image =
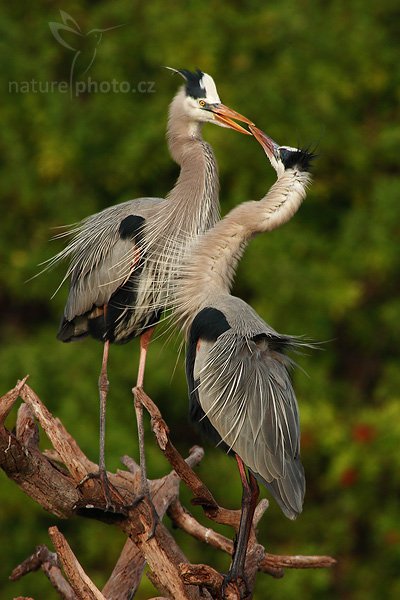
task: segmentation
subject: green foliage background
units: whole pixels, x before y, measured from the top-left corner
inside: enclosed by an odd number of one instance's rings
[[[282,144],[318,144],[315,180],[305,203],[294,219],[282,229],[253,241],[240,266],[235,290],[278,330],[327,341],[322,350],[302,357],[295,378],[302,418],[302,452],[308,487],[304,512],[295,523],[288,521],[272,503],[260,526],[260,539],[273,553],[332,554],[339,559],[336,570],[287,572],[282,581],[259,575],[256,599],[333,598],[371,599],[400,596],[400,470],[399,337],[400,327],[398,238],[400,217],[399,120],[399,9],[396,1],[329,0],[171,1],[60,2],[2,3],[0,23],[1,124],[0,157],[1,238],[0,242],[1,392],[5,392],[27,372],[32,386],[55,414],[59,416],[91,458],[97,458],[98,430],[97,379],[102,347],[92,340],[70,345],[57,343],[55,336],[67,289],[50,298],[63,275],[60,269],[27,282],[41,263],[62,247],[61,241],[48,242],[53,227],[76,221],[111,204],[143,195],[163,196],[172,186],[179,170],[168,156],[164,136],[168,104],[180,82],[160,65],[203,69],[215,77],[222,101],[251,118]],[[59,522],[22,494],[4,475],[0,475],[0,586],[2,599],[20,595],[51,599],[57,597],[41,572],[12,584],[6,581],[11,569],[33,551],[36,544],[48,543],[47,526],[58,524],[89,574],[100,587],[111,571],[123,542],[122,536],[105,525],[78,520]],[[78,96],[60,92],[17,93],[8,83],[68,81],[73,53],[54,40],[47,22],[61,20],[59,8],[72,15],[84,31],[124,24],[121,28],[105,33],[90,71],[78,65],[77,80],[144,82],[154,82],[154,93],[86,93]],[[220,165],[222,212],[240,202],[263,195],[275,178],[255,140],[209,125],[203,134],[213,145]],[[151,344],[146,387],[170,423],[173,437],[183,452],[199,439],[186,423],[187,395],[181,356],[174,372],[179,341],[166,345],[163,336]],[[121,454],[137,455],[135,422],[130,392],[137,365],[137,343],[112,348],[110,363],[111,386],[107,426],[107,458],[110,469],[118,468]],[[221,502],[236,508],[240,502],[240,486],[234,462],[210,447],[199,471]],[[176,534],[192,562],[210,561],[216,568],[227,570],[228,559],[180,534]],[[165,474],[167,467],[147,434],[150,476]],[[155,594],[145,581],[138,596],[142,600]]]

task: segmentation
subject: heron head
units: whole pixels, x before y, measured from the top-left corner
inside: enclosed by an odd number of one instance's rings
[[[197,69],[194,73],[183,68],[178,70],[167,67],[169,69],[181,75],[185,80],[184,110],[189,118],[199,123],[213,123],[220,126],[230,128],[245,134],[251,135],[247,129],[245,129],[235,122],[236,119],[250,125],[252,121],[221,103],[214,80],[211,76]]]
[[[288,146],[280,146],[262,131],[253,125],[250,125],[249,127],[253,135],[263,148],[272,166],[276,172],[278,177],[282,176],[286,170],[295,168],[301,171],[309,171],[311,161],[315,158],[315,154],[305,149],[301,149]]]

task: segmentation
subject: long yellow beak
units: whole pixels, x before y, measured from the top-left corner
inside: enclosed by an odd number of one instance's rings
[[[220,103],[218,104],[209,105],[209,109],[215,116],[216,120],[225,126],[247,135],[252,135],[249,131],[238,124],[232,119],[235,119],[241,121],[249,125],[253,125],[252,121],[251,121],[239,113],[231,109],[223,104]]]

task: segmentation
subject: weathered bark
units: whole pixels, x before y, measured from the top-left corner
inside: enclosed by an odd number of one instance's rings
[[[247,586],[239,582],[228,582],[225,586],[223,576],[207,565],[191,565],[161,520],[167,511],[174,524],[195,538],[231,555],[234,542],[199,523],[179,501],[179,486],[181,479],[193,493],[193,503],[201,505],[206,516],[218,523],[231,525],[237,532],[241,511],[224,509],[218,505],[212,494],[193,470],[205,454],[200,447],[193,447],[185,461],[170,441],[168,428],[158,409],[142,389],[135,389],[135,397],[149,412],[154,433],[160,448],[173,468],[172,472],[158,480],[149,481],[149,497],[137,497],[141,489],[139,467],[131,458],[124,457],[123,462],[129,469],[108,474],[116,495],[127,503],[123,513],[113,513],[107,510],[101,486],[96,479],[85,479],[87,475],[98,470],[98,466],[88,459],[58,419],[53,416],[26,382],[27,377],[0,399],[0,465],[9,478],[44,508],[58,517],[69,518],[75,515],[96,518],[119,527],[128,537],[113,571],[101,592],[83,570],[64,537],[55,526],[48,531],[57,551],[56,556],[43,546],[13,571],[11,578],[15,579],[37,569],[41,568],[64,600],[92,599],[127,600],[133,597],[139,585],[146,562],[150,568],[149,577],[165,599],[185,600],[221,598],[236,600],[251,598],[257,572],[262,571],[276,577],[283,577],[283,568],[314,568],[329,567],[336,563],[333,558],[322,556],[276,556],[268,553],[257,543],[255,527],[268,506],[266,499],[260,502],[255,513],[245,566]],[[19,407],[15,435],[5,428],[4,421],[19,397],[25,402]],[[37,421],[54,447],[44,452],[39,451],[39,432]]]
[[[57,527],[50,527],[49,534],[55,547],[59,559],[74,591],[78,598],[85,598],[85,600],[106,600],[104,596],[86,574],[76,558],[64,536],[59,531]]]
[[[17,580],[29,573],[37,570],[41,568],[50,581],[55,590],[59,593],[63,600],[79,600],[72,588],[62,574],[57,554],[51,551],[44,545],[36,546],[35,552],[22,563],[15,568],[10,576],[10,580]]]

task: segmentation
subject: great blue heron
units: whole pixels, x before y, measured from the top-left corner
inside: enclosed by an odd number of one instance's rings
[[[296,338],[276,332],[244,301],[229,294],[238,262],[250,238],[259,233],[272,230],[288,221],[300,207],[310,181],[309,166],[313,155],[307,151],[278,145],[257,128],[250,126],[250,130],[260,142],[279,178],[262,200],[247,202],[236,207],[212,228],[193,243],[176,285],[174,315],[184,331],[187,344],[186,367],[190,400],[190,417],[216,445],[236,456],[243,485],[242,515],[234,556],[228,578],[233,579],[243,574],[244,559],[254,511],[259,492],[257,480],[266,486],[286,516],[293,520],[301,512],[305,490],[304,470],[300,460],[300,433],[298,407],[289,372],[293,363],[284,352],[302,343]]]
[[[217,166],[211,146],[202,139],[201,131],[203,123],[213,123],[251,135],[231,119],[252,123],[248,119],[222,104],[214,82],[210,75],[199,71],[177,70],[185,81],[170,105],[167,137],[170,153],[181,169],[177,182],[166,198],[140,198],[110,207],[85,219],[72,231],[73,239],[50,263],[68,258],[71,262],[64,279],[70,279],[70,290],[57,338],[66,343],[89,335],[105,343],[99,382],[100,404],[100,446],[99,473],[108,505],[110,498],[104,460],[106,398],[108,389],[107,364],[110,343],[124,343],[140,335],[140,356],[137,385],[142,387],[147,348],[153,327],[158,321],[165,306],[169,279],[184,252],[187,241],[211,227],[219,218],[219,188]]]

